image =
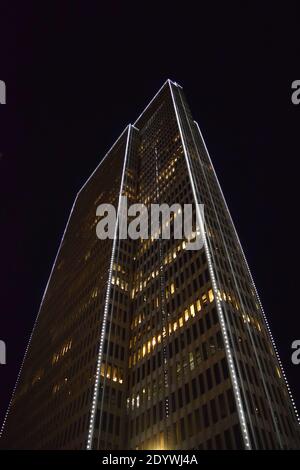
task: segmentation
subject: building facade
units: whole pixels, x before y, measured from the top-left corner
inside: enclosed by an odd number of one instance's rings
[[[134,124],[127,127],[77,195],[50,276],[3,427],[1,447],[27,449],[300,449],[298,415],[244,254],[199,127],[194,120],[180,86],[168,79]],[[174,238],[174,222],[180,210],[171,214],[170,238],[122,239],[117,236],[118,222],[113,239],[99,240],[96,235],[97,208],[100,203],[112,203],[120,213],[121,196],[127,196],[129,203],[158,204],[194,204],[194,216],[197,211],[196,202],[204,205],[204,214],[198,214],[204,243],[200,250],[186,250],[187,240]]]

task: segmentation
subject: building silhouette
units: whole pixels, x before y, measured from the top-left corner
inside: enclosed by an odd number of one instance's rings
[[[181,87],[168,79],[134,124],[127,127],[77,194],[50,276],[3,427],[2,447],[24,449],[293,449],[300,447],[298,417],[271,333],[239,240],[199,127],[192,117]],[[110,203],[119,208],[121,195],[127,196],[129,203],[187,204],[204,203],[204,247],[198,250],[186,250],[186,239],[115,239],[99,240],[96,235],[97,216],[96,209],[100,203]],[[173,233],[175,213],[170,224]]]

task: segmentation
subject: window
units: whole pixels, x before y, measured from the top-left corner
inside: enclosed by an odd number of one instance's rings
[[[195,311],[194,304],[191,304],[190,309],[191,316],[194,317],[195,315]]]
[[[178,389],[178,400],[179,408],[182,408],[183,404],[183,402],[182,389],[180,389],[182,388]]]
[[[192,393],[193,399],[196,399],[197,397],[197,386],[196,379],[194,378],[191,383],[192,383]]]
[[[222,418],[226,417],[227,413],[226,412],[226,405],[225,398],[224,394],[220,394],[218,397],[218,402],[219,406],[220,416]]]
[[[205,393],[205,387],[203,374],[200,374],[198,378],[199,382],[200,393],[203,394]]]
[[[228,405],[230,413],[233,413],[235,410],[235,405],[233,391],[231,388],[227,390],[227,397]]]
[[[232,442],[230,432],[230,430],[226,430],[224,433],[224,435],[226,447],[227,451],[229,448],[229,450],[233,448],[232,446]]]
[[[207,404],[204,404],[202,407],[203,422],[205,427],[208,427],[209,425],[209,419],[208,408]]]
[[[237,449],[241,450],[244,448],[242,438],[241,432],[239,424],[236,424],[233,428],[233,432],[235,440],[236,446]]]
[[[176,403],[175,392],[173,392],[171,396],[171,408],[172,412],[175,412],[176,410]]]
[[[212,418],[212,419],[215,424],[218,420],[218,417],[216,405],[215,399],[212,399],[210,402]]]
[[[184,418],[181,418],[180,420],[180,424],[181,440],[184,441],[186,439],[185,426]]]
[[[186,404],[189,404],[190,402],[190,394],[189,385],[187,382],[185,385],[185,398]]]
[[[226,379],[229,377],[229,373],[227,364],[226,359],[227,358],[223,358],[221,362],[221,365],[223,374],[223,378]]]
[[[221,381],[221,377],[219,368],[219,364],[217,362],[214,366],[214,373],[216,385],[218,385]]]
[[[206,377],[208,389],[209,390],[211,389],[213,385],[212,382],[212,378],[211,369],[207,369],[206,372]]]

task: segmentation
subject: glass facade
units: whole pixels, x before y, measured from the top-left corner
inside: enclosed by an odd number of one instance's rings
[[[3,446],[8,448],[65,449],[285,449],[300,448],[298,420],[271,334],[248,266],[198,125],[193,119],[180,86],[168,80],[133,125],[129,125],[77,195],[44,296],[4,428]],[[183,205],[197,202],[204,204],[205,220],[200,216],[204,247],[196,251],[186,250],[187,239],[174,239],[174,220],[181,215],[178,208],[172,213],[169,238],[99,240],[96,236],[96,207],[102,203],[111,203],[119,209],[121,195],[128,197],[128,203]]]

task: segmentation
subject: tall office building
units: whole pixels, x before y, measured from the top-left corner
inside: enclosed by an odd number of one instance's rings
[[[193,119],[180,86],[168,80],[132,126],[128,126],[78,193],[67,224],[33,330],[4,426],[2,447],[40,449],[286,449],[300,447],[298,417],[253,280],[198,125]],[[203,203],[205,209],[199,220],[204,243],[200,250],[186,250],[187,240],[173,238],[175,220],[181,210],[171,214],[171,238],[119,239],[99,240],[96,235],[97,216],[96,209],[101,203],[111,203],[120,210],[120,195],[127,196],[130,203],[186,204]]]

